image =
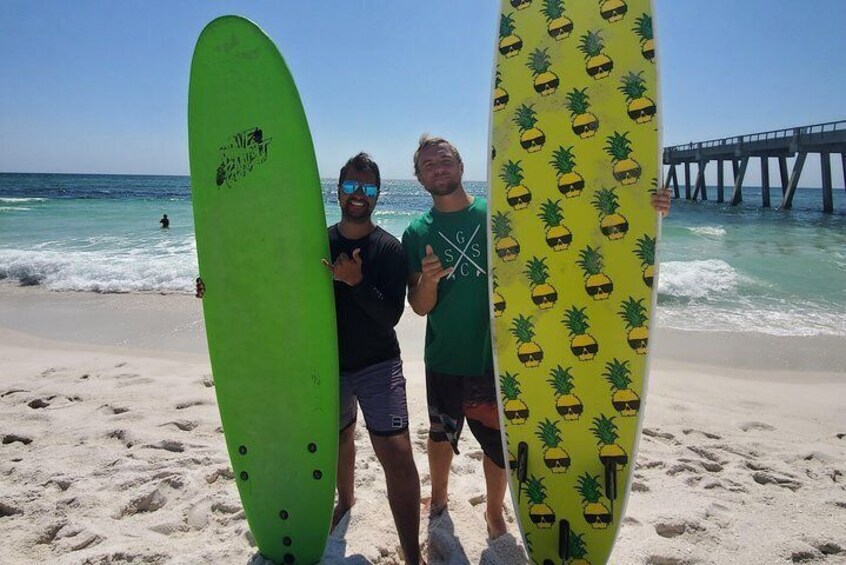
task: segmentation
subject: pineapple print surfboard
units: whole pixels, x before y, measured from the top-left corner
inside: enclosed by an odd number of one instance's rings
[[[192,60],[188,111],[192,194],[200,274],[207,288],[203,303],[208,344],[220,413],[235,480],[252,534],[262,555],[278,563],[317,563],[321,557],[328,536],[334,495],[338,429],[338,360],[333,289],[320,260],[329,256],[320,183],[311,138],[297,90],[283,59],[270,39],[254,23],[231,15],[212,21],[201,33]]]
[[[650,0],[502,0],[494,76],[489,183],[492,320],[501,412],[511,467],[510,486],[525,544],[534,563],[606,564],[624,513],[641,423],[646,386],[649,331],[654,302],[655,250],[660,222],[649,201],[660,171],[660,110]]]

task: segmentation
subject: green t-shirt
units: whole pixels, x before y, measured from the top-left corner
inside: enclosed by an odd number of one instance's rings
[[[410,273],[422,272],[421,262],[426,253],[426,245],[431,245],[444,267],[454,267],[455,272],[439,281],[437,303],[427,318],[425,361],[427,368],[435,372],[453,375],[480,376],[493,370],[488,289],[487,240],[487,204],[485,199],[476,197],[473,203],[464,210],[446,213],[431,209],[408,226],[401,241],[408,259]]]

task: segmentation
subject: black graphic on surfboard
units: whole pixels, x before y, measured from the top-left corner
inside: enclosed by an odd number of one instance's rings
[[[256,165],[263,163],[267,160],[268,149],[271,139],[264,139],[263,131],[259,126],[235,134],[230,138],[229,142],[219,148],[221,157],[216,174],[216,183],[218,187],[225,185],[230,188],[234,183],[248,175]]]

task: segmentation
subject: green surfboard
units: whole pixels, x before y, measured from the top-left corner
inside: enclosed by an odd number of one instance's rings
[[[655,253],[660,221],[649,200],[660,170],[660,105],[650,0],[502,0],[492,106],[490,190],[493,333],[501,412],[511,466],[510,488],[527,550],[533,563],[606,564],[625,511],[646,398],[648,338],[654,303]]]
[[[227,15],[210,22],[199,36],[191,66],[188,114],[191,180],[199,271],[206,288],[203,303],[208,346],[228,452],[249,525],[261,555],[278,563],[316,563],[322,555],[328,534],[334,498],[338,434],[338,355],[332,282],[320,260],[329,256],[321,189],[311,137],[297,89],[282,56],[267,35],[250,20]]]

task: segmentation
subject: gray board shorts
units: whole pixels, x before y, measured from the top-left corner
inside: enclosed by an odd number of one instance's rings
[[[357,371],[341,372],[340,377],[340,430],[344,430],[356,422],[357,416],[357,408],[360,404],[368,432],[378,436],[389,436],[404,432],[408,427],[408,412],[406,396],[406,380],[402,371],[402,360],[397,357],[386,361],[374,364]]]

